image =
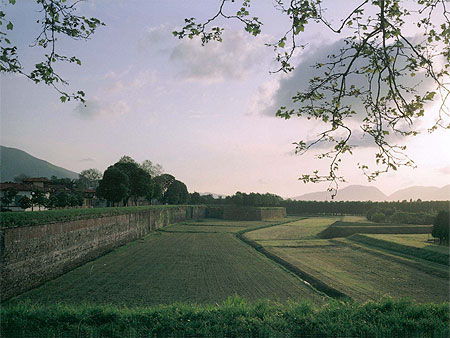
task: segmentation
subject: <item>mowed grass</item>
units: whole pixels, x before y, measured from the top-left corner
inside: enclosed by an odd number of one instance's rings
[[[285,302],[289,299],[298,301],[309,300],[320,301],[321,297],[294,275],[289,273],[230,234],[224,233],[173,233],[157,232],[137,241],[128,244],[96,260],[86,264],[60,277],[9,301],[10,304],[25,301],[43,304],[65,303],[70,304],[108,304],[131,307],[136,306],[144,306],[182,302],[204,304],[212,304],[219,303],[234,295],[238,295],[249,301],[268,299]]]
[[[412,234],[406,235],[378,235],[356,234],[349,237],[348,239],[366,245],[384,249],[390,252],[394,252],[398,254],[409,256],[444,265],[448,267],[449,263],[449,247],[428,242],[427,241],[428,235],[421,234],[417,235]]]
[[[449,283],[448,276],[442,275],[433,275],[425,271],[403,263],[398,260],[389,260],[385,257],[350,245],[341,245],[337,242],[333,244],[298,247],[270,247],[268,250],[304,271],[319,279],[326,284],[340,291],[356,300],[362,301],[379,299],[385,296],[398,297],[408,297],[420,302],[443,302],[449,300]]]
[[[274,241],[287,240],[304,240],[316,238],[316,235],[325,229],[335,221],[342,219],[342,217],[337,216],[335,217],[313,217],[271,227],[250,232],[246,234],[246,237],[252,240],[259,242],[265,241],[268,246]]]
[[[430,242],[429,239],[433,239],[430,234],[398,234],[394,235],[382,234],[368,234],[364,236],[394,243],[408,246],[413,247],[444,254],[449,254],[449,247],[444,245],[440,245],[437,243]]]
[[[386,252],[355,244],[346,240],[337,240],[317,239],[317,235],[337,220],[351,222],[357,219],[344,219],[337,217],[316,217],[246,233],[246,237],[255,241],[261,245],[272,254],[277,256],[308,274],[356,300],[363,301],[378,299],[384,296],[401,297],[409,297],[421,302],[438,302],[449,301],[449,281],[448,274],[441,268],[433,263],[412,261],[402,257],[396,256],[395,252]],[[360,221],[368,222],[361,218]]]
[[[189,221],[175,224],[164,228],[162,231],[169,232],[181,232],[204,233],[206,232],[211,233],[235,233],[247,230],[256,229],[264,227],[269,227],[273,225],[289,223],[302,219],[298,217],[288,217],[282,219],[259,221],[234,221],[219,219],[203,219],[196,221]]]

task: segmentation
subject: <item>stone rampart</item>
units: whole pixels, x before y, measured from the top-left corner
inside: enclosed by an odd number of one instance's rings
[[[197,219],[206,217],[206,206],[171,206],[166,208],[160,207],[134,213],[108,216],[65,222],[40,225],[0,229],[0,287],[2,300],[12,297],[56,277],[106,253],[124,244],[142,237],[154,230],[170,224],[179,222],[189,219]]]

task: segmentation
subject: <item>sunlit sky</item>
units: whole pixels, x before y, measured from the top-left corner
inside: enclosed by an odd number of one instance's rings
[[[164,170],[185,183],[190,191],[232,194],[238,191],[269,192],[288,197],[326,189],[327,184],[305,184],[297,178],[318,169],[325,173],[328,163],[314,158],[318,151],[295,157],[293,142],[312,139],[319,131],[317,123],[298,119],[284,120],[275,117],[276,109],[312,74],[309,66],[334,49],[342,37],[313,25],[303,36],[308,49],[296,58],[296,69],[290,75],[270,74],[277,67],[272,49],[263,44],[275,41],[287,28],[287,21],[273,10],[272,1],[259,1],[253,5],[254,15],[260,17],[264,23],[262,34],[255,38],[244,32],[240,24],[230,21],[217,21],[225,26],[224,41],[202,47],[198,40],[177,40],[170,32],[181,27],[186,17],[196,17],[200,21],[214,15],[219,2],[208,0],[166,0],[162,1],[96,0],[81,3],[77,14],[100,18],[107,26],[99,28],[89,41],[71,41],[61,38],[58,43],[61,53],[79,56],[83,66],[61,65],[57,69],[70,84],[66,91],[85,90],[87,98],[87,108],[76,102],[60,103],[58,94],[51,88],[42,84],[37,85],[20,75],[1,76],[1,145],[20,149],[54,164],[77,172],[89,168],[104,170],[125,154],[140,162],[147,159],[162,165]],[[429,135],[425,130],[435,121],[437,108],[430,106],[421,125],[422,134],[403,143],[407,145],[407,152],[417,165],[417,169],[405,168],[384,175],[370,184],[355,164],[359,162],[371,163],[375,149],[363,141],[353,156],[347,156],[341,170],[347,181],[343,186],[354,184],[374,185],[387,194],[415,184],[442,186],[449,183],[450,167],[448,152],[450,133],[441,129]],[[1,3],[14,26],[10,40],[18,46],[23,65],[27,69],[39,60],[42,50],[28,47],[39,32],[35,2],[23,0],[12,6]],[[353,1],[330,1],[325,3],[336,22],[345,15]]]

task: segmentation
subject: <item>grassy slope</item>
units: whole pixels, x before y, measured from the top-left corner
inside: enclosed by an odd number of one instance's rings
[[[449,248],[426,242],[427,235],[366,235],[356,234],[349,237],[348,239],[353,241],[371,246],[373,246],[390,251],[422,259],[447,266],[449,265]]]
[[[444,254],[449,254],[449,247],[447,246],[435,244],[431,242],[428,242],[428,239],[431,238],[430,234],[399,234],[393,235],[381,234],[383,235],[375,234],[367,234],[365,236],[395,243],[413,247],[427,250]]]
[[[267,228],[247,233],[246,237],[252,240],[258,241],[274,241],[300,239],[314,239],[317,233],[327,228],[331,224],[341,218],[337,216],[338,217],[317,217],[305,219],[289,223]]]
[[[320,297],[298,279],[238,240],[232,234],[222,233],[173,233],[157,232],[114,251],[18,297],[9,302],[29,300],[33,302],[50,303],[59,302],[72,303],[111,304],[131,306],[144,305],[169,304],[176,302],[213,303],[219,302],[235,294],[250,300],[265,298],[284,301],[288,299],[302,300]]]
[[[411,297],[423,302],[433,301],[437,302],[448,301],[448,278],[439,273],[431,276],[425,268],[417,268],[418,263],[406,265],[400,260],[387,260],[385,255],[379,255],[374,251],[362,250],[348,243],[316,239],[314,237],[337,219],[335,217],[313,218],[266,229],[253,231],[246,234],[248,238],[255,240],[269,251],[330,286],[358,300],[376,299],[385,295],[390,295],[396,297]]]

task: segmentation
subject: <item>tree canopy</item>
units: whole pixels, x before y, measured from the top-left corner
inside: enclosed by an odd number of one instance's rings
[[[400,166],[416,166],[404,151],[406,147],[391,141],[392,135],[403,137],[419,134],[418,125],[431,103],[440,102],[434,125],[428,129],[432,131],[439,127],[450,128],[448,100],[450,94],[449,81],[450,53],[450,14],[447,10],[447,0],[367,0],[356,2],[351,11],[336,24],[334,13],[327,13],[325,0],[296,0],[290,1],[274,0],[274,10],[285,16],[289,27],[285,33],[274,41],[266,44],[275,51],[275,59],[280,66],[274,72],[289,72],[293,70],[295,60],[301,50],[307,48],[309,42],[302,39],[303,33],[315,25],[320,25],[339,35],[342,45],[338,52],[315,64],[318,75],[310,79],[308,88],[300,88],[292,98],[292,107],[282,106],[275,112],[276,116],[286,119],[301,117],[320,121],[324,123],[323,131],[312,141],[300,140],[295,143],[297,154],[302,154],[319,144],[329,143],[329,147],[318,155],[319,159],[329,159],[329,169],[327,175],[315,171],[310,174],[303,174],[300,179],[306,182],[330,181],[330,190],[335,190],[344,179],[338,172],[343,154],[351,153],[354,147],[349,140],[355,129],[372,138],[378,149],[375,153],[376,169],[362,163],[358,164],[370,181],[374,179],[381,173],[396,169]],[[203,23],[197,23],[195,18],[187,18],[182,29],[172,33],[179,38],[199,36],[203,45],[213,40],[221,41],[224,28],[212,25],[220,18],[237,21],[243,24],[245,30],[253,36],[261,34],[264,22],[251,14],[251,0],[221,0],[216,13]],[[423,83],[429,84],[424,89]]]

